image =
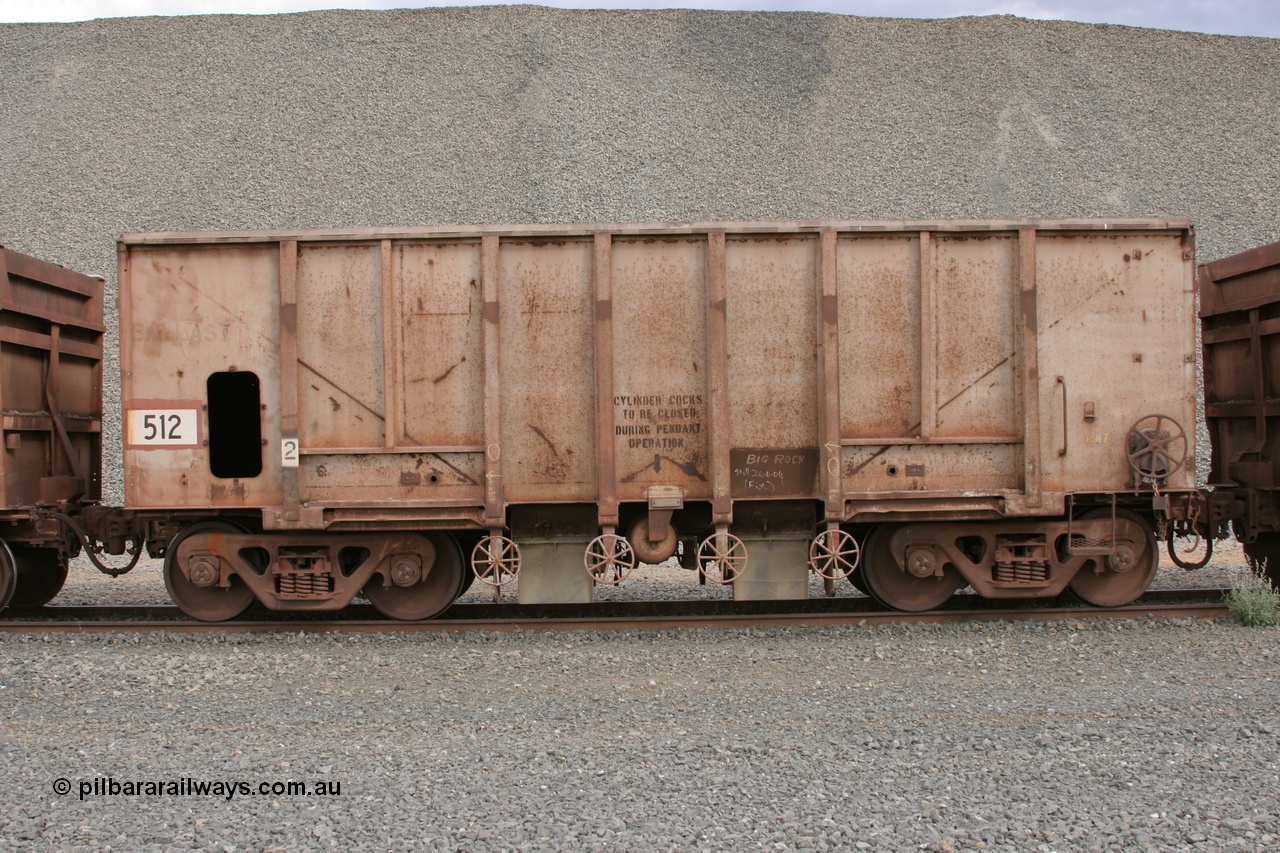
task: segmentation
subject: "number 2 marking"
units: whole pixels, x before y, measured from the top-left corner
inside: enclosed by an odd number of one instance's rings
[[[298,467],[299,463],[298,453],[299,447],[298,439],[294,438],[286,438],[281,441],[282,457],[282,467]]]

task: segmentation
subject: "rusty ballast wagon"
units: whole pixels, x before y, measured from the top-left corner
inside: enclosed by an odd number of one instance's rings
[[[0,452],[0,606],[39,607],[55,597],[67,579],[68,559],[79,551],[79,542],[57,515],[77,514],[100,499],[102,397],[103,279],[86,276],[11,249],[0,247],[0,414],[4,448]]]
[[[279,609],[338,610],[360,591],[391,617],[425,618],[443,610],[475,575],[497,586],[518,575],[521,602],[590,601],[595,587],[676,555],[703,578],[732,584],[736,599],[806,598],[810,567],[832,582],[845,575],[894,608],[928,610],[965,585],[991,597],[1052,597],[1068,587],[1099,606],[1126,603],[1144,591],[1158,564],[1153,528],[1200,512],[1189,427],[1195,423],[1194,260],[1190,223],[1175,220],[1078,221],[739,223],[124,235],[119,244],[126,506],[146,522],[150,548],[166,554],[166,580],[178,605],[201,619],[229,619],[257,598]]]

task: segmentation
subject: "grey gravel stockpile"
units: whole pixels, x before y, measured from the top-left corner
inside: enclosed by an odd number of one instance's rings
[[[0,637],[0,689],[6,709],[0,758],[0,849],[277,851],[318,850],[592,850],[1267,851],[1280,847],[1279,633],[1218,623],[1150,621],[1131,623],[894,627],[833,630],[473,635]],[[79,796],[80,784],[108,778],[118,783],[194,781],[339,783],[341,796]],[[52,791],[59,777],[72,784],[65,797]]]
[[[926,21],[805,14],[693,12],[579,12],[517,7],[284,15],[117,19],[74,24],[0,25],[0,243],[115,281],[114,239],[123,231],[488,223],[745,219],[1071,217],[1179,216],[1195,221],[1203,260],[1280,238],[1280,41],[995,17]],[[108,385],[107,494],[119,501],[117,385]]]

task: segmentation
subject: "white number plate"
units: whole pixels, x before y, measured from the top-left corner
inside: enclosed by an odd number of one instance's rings
[[[155,408],[151,409],[129,409],[126,418],[126,444],[136,448],[160,448],[199,447],[202,443],[200,437],[200,412],[198,408]]]

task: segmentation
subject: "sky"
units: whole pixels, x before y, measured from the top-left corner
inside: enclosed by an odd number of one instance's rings
[[[971,15],[1011,14],[1029,18],[1118,24],[1230,35],[1247,35],[1280,38],[1280,0],[544,0],[536,4],[561,8],[589,8],[638,9],[685,8],[794,11],[814,11],[869,16],[937,18]],[[336,8],[357,9],[417,8],[434,6],[499,5],[501,0],[261,0],[0,0],[0,23],[81,21],[105,17],[223,13],[266,14]]]

